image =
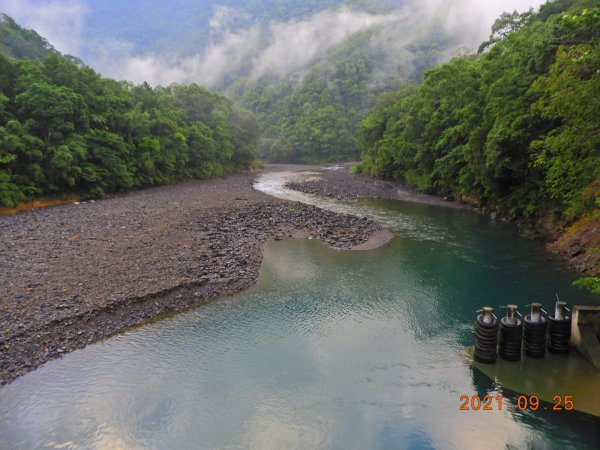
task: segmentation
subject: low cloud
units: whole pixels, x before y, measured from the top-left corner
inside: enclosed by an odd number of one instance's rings
[[[410,45],[423,40],[432,27],[451,39],[452,44],[445,57],[449,58],[462,48],[475,49],[488,35],[493,21],[504,11],[524,11],[542,4],[542,0],[498,0],[482,2],[478,0],[412,0],[389,14],[371,14],[345,7],[318,13],[306,19],[258,25],[243,29],[229,29],[241,13],[237,10],[220,6],[215,8],[210,24],[214,42],[194,56],[183,58],[157,54],[133,54],[131,48],[125,51],[112,51],[92,63],[105,74],[139,83],[145,81],[153,85],[196,82],[211,88],[222,86],[224,81],[244,73],[251,80],[267,77],[277,79],[290,75],[301,76],[309,65],[351,36],[366,30],[372,30],[370,46],[385,53],[390,76],[410,76],[412,55],[408,49]],[[404,63],[400,69],[398,64],[400,60]]]
[[[240,21],[248,21],[251,17],[246,13],[237,9],[219,5],[217,5],[214,9],[213,15],[209,21],[209,26],[212,33],[219,33],[223,32]]]
[[[85,22],[85,17],[89,10],[85,3],[80,0],[53,1],[31,0],[2,0],[0,7],[0,12],[7,14],[15,19],[20,25],[34,30],[44,37],[58,50],[64,53],[75,55],[79,53],[81,46],[81,37]]]
[[[169,54],[137,53],[134,46],[127,42],[110,39],[102,39],[94,43],[90,58],[86,61],[105,75],[138,83],[146,81],[152,85],[196,82],[211,88],[218,88],[242,74],[253,80],[266,77],[276,80],[291,75],[300,78],[310,65],[347,39],[358,33],[371,30],[369,45],[373,50],[385,55],[378,77],[410,77],[415,56],[410,49],[411,45],[424,41],[433,28],[450,41],[448,51],[442,58],[449,58],[460,49],[475,49],[488,35],[493,22],[503,11],[524,10],[543,4],[541,0],[410,0],[392,12],[385,14],[371,14],[345,7],[324,11],[300,20],[257,24],[241,28],[235,24],[248,23],[248,17],[242,10],[217,5],[209,22],[211,44],[189,57],[179,57]],[[0,10],[12,16],[24,26],[35,29],[60,51],[77,55],[81,47],[81,37],[88,8],[83,0],[3,0]]]
[[[385,15],[373,15],[343,8],[335,11],[326,11],[301,21],[280,22],[233,31],[229,30],[223,31],[223,22],[232,14],[230,10],[218,9],[210,23],[211,27],[222,32],[219,40],[206,47],[203,53],[186,58],[176,58],[163,55],[136,55],[128,54],[116,61],[113,53],[98,61],[98,66],[103,67],[110,75],[138,82],[146,81],[152,84],[168,84],[172,82],[198,82],[209,87],[215,87],[226,77],[244,71],[253,79],[268,76],[279,78],[300,71],[325,53],[341,43],[352,35],[377,25],[394,22],[395,14]]]
[[[282,77],[298,71],[351,36],[374,26],[393,22],[397,20],[396,14],[380,15],[373,15],[344,8],[334,12],[328,11],[318,14],[307,20],[297,22],[279,23],[270,26],[270,38],[268,46],[254,58],[250,74],[251,78],[257,78],[268,75]]]
[[[488,0],[484,1],[478,0],[427,0],[414,2],[411,7],[424,16],[439,19],[446,32],[464,41],[465,45],[475,47],[489,36],[492,24],[503,12],[511,12],[515,10],[525,12],[531,8],[536,9],[547,0]]]

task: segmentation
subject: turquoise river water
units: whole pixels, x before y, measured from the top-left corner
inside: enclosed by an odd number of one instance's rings
[[[469,211],[417,204],[376,200],[341,202],[302,197],[323,207],[375,217],[395,232],[397,237],[383,247],[372,251],[333,251],[313,239],[268,242],[258,284],[245,292],[107,339],[50,363],[0,389],[0,449],[61,448],[120,449],[282,448],[371,449],[600,449],[600,418],[576,411],[518,410],[515,395],[474,368],[464,351],[473,342],[471,332],[476,310],[485,305],[526,304],[538,299],[550,308],[556,293],[571,304],[599,302],[570,285],[574,278],[559,261],[547,254],[539,244],[519,237],[511,226],[497,224]],[[460,411],[460,395],[488,395],[503,395],[502,410]],[[281,188],[282,176],[269,175],[258,187],[279,196],[296,196]]]

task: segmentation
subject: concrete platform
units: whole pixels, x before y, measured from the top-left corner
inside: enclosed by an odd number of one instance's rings
[[[600,370],[600,306],[574,306],[572,312],[571,337],[570,344],[574,347],[591,362],[594,367]]]

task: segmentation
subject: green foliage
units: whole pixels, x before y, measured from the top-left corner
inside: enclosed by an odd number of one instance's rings
[[[586,9],[587,1],[565,1],[547,3],[538,13],[505,14],[495,23],[491,39],[482,46],[490,49],[475,56],[460,57],[427,72],[421,86],[407,85],[394,94],[386,94],[359,126],[362,155],[361,169],[376,176],[401,180],[422,190],[459,198],[497,210],[511,217],[540,217],[552,213],[556,219],[573,220],[597,208],[598,182],[600,171],[600,8]]]
[[[596,277],[586,277],[575,281],[573,284],[574,285],[580,288],[588,290],[592,292],[600,295],[600,278]]]
[[[13,59],[29,58],[41,61],[45,59],[49,55],[57,53],[55,49],[46,40],[33,30],[28,30],[21,27],[10,17],[5,14],[0,14],[0,53],[4,54]]]
[[[573,282],[573,285],[582,289],[585,289],[600,295],[600,277],[588,277],[582,278]],[[593,254],[600,255],[600,248],[595,247],[587,249],[587,253]],[[600,262],[595,262],[596,274],[598,274],[600,267]],[[600,207],[600,199],[598,196],[596,199]],[[600,215],[600,211],[595,213],[596,217]]]
[[[563,15],[561,23],[561,27],[567,37],[571,38],[578,43],[587,43],[598,44],[598,40],[600,37],[600,9],[596,8],[589,10],[584,8],[580,15]]]
[[[374,104],[377,96],[384,91],[398,88],[401,81],[420,78],[425,68],[447,56],[450,49],[459,45],[457,37],[444,31],[445,27],[434,22],[412,27],[407,16],[405,25],[396,28],[407,28],[401,33],[387,22],[355,34],[325,54],[318,51],[314,59],[285,79],[281,79],[273,72],[259,79],[255,79],[254,58],[243,57],[219,79],[215,88],[256,114],[264,133],[260,145],[262,158],[271,161],[315,162],[356,159],[360,156],[355,127]],[[314,24],[324,22],[314,15],[327,11],[332,12],[344,7],[352,11],[381,14],[397,11],[405,5],[405,0],[222,0],[173,0],[169,2],[98,0],[87,0],[87,4],[95,12],[87,17],[84,33],[91,38],[109,33],[114,40],[132,43],[135,54],[161,53],[179,56],[199,55],[212,44],[217,44],[230,35],[246,36],[247,30],[256,30],[261,36],[260,43],[242,43],[242,49],[257,45],[259,49],[271,42],[270,33],[308,19]],[[98,56],[89,47],[91,57]]]
[[[261,143],[261,157],[271,162],[296,162],[309,163],[356,160],[360,154],[356,130],[360,121],[375,103],[380,93],[399,86],[399,80],[386,79],[382,69],[386,56],[372,49],[370,31],[357,34],[310,66],[300,79],[292,76],[275,83],[269,78],[253,81],[242,79],[227,90],[229,95],[254,112],[264,129],[264,137]],[[433,64],[445,47],[442,43],[443,39],[428,35],[428,40],[414,46],[412,50],[418,56],[410,63],[415,65],[415,76],[419,76],[423,69]]]
[[[58,55],[50,55],[43,63],[32,60],[11,61],[0,55],[0,206],[13,206],[20,201],[37,197],[71,193],[92,197],[131,188],[155,185],[186,178],[206,178],[253,167],[258,145],[259,127],[251,114],[234,106],[232,102],[195,85],[152,89],[147,84],[136,86],[103,78],[88,67],[81,67]]]
[[[533,13],[530,11],[526,13],[520,14],[515,10],[511,13],[504,12],[494,23],[492,27],[492,32],[490,35],[489,40],[481,44],[477,53],[482,53],[485,49],[507,37],[511,33],[530,23]]]

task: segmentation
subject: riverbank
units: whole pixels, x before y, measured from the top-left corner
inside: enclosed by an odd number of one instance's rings
[[[468,209],[469,206],[459,202],[446,200],[436,196],[421,193],[412,187],[400,184],[396,182],[380,180],[365,174],[355,174],[350,172],[351,162],[323,171],[319,177],[312,177],[307,180],[287,182],[285,186],[290,189],[313,195],[329,197],[340,200],[344,200],[369,197],[413,202],[460,209]]]
[[[304,193],[338,199],[353,199],[363,197],[367,197],[407,201],[454,208],[465,208],[476,209],[465,204],[418,192],[414,188],[390,181],[378,180],[364,174],[354,174],[349,171],[353,164],[346,163],[335,170],[325,170],[319,176],[304,180],[288,182],[285,187]],[[523,234],[529,237],[543,240],[547,250],[560,256],[574,272],[590,275],[597,276],[600,270],[598,263],[600,259],[600,255],[589,250],[600,247],[600,218],[594,217],[585,219],[575,224],[568,229],[549,227],[533,230],[530,225],[526,228],[520,227]]]
[[[257,279],[262,259],[262,244],[269,239],[281,239],[291,236],[313,237],[339,249],[368,248],[385,243],[380,226],[371,220],[325,211],[312,206],[274,198],[252,189],[255,174],[239,174],[216,180],[185,182],[163,187],[147,189],[108,199],[40,209],[0,218],[0,283],[3,287],[0,299],[0,383],[4,384],[52,359],[128,328],[149,322],[163,315],[203,303],[217,296],[235,293],[252,285]],[[274,166],[265,170],[286,170],[285,166]]]

